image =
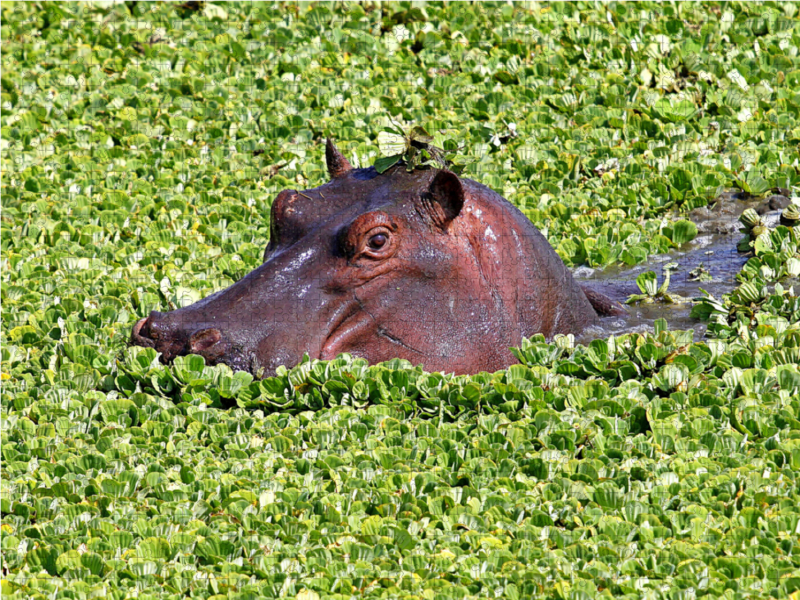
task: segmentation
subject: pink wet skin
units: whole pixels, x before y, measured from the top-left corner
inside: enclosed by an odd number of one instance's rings
[[[379,175],[373,168],[355,170],[328,139],[326,156],[331,182],[305,191],[285,190],[277,195],[271,210],[271,233],[263,264],[235,284],[188,307],[166,313],[154,312],[134,325],[131,337],[132,344],[156,348],[164,362],[189,353],[201,354],[211,364],[222,362],[261,377],[271,375],[279,365],[294,366],[307,351],[312,358],[331,359],[344,351],[376,363],[400,357],[429,370],[461,374],[500,370],[517,361],[508,348],[535,334],[578,333],[598,320],[598,314],[625,314],[624,308],[596,291],[582,289],[544,237],[519,210],[488,187],[445,170],[430,169],[408,172],[402,163]]]

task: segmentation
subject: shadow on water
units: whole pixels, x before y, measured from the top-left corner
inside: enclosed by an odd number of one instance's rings
[[[672,271],[668,291],[688,299],[702,296],[701,287],[719,300],[724,293],[729,293],[739,285],[735,277],[753,253],[737,252],[737,245],[745,235],[739,231],[738,217],[745,209],[754,208],[771,228],[778,223],[781,211],[771,209],[788,205],[789,199],[783,196],[771,196],[766,199],[750,199],[746,194],[727,192],[718,198],[714,207],[693,210],[688,217],[698,226],[698,236],[679,250],[666,254],[649,257],[647,262],[633,267],[615,266],[599,269],[580,267],[574,270],[573,274],[578,282],[588,284],[593,288],[622,303],[632,294],[641,294],[636,282],[637,276],[646,271],[655,271],[660,286],[664,279],[663,265],[677,262],[678,268]],[[694,341],[702,340],[707,328],[707,323],[690,317],[693,303],[670,304],[658,301],[650,304],[626,305],[629,317],[603,317],[598,325],[588,327],[575,341],[586,344],[594,339],[634,332],[652,331],[655,320],[665,318],[670,329],[683,330],[694,329]],[[697,277],[699,267],[712,279],[703,280]]]

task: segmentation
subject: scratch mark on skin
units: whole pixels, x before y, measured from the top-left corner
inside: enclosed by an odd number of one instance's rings
[[[360,309],[370,317],[377,326],[377,334],[393,343],[418,354],[424,355],[424,353],[410,346],[389,332],[381,325],[378,322],[374,315],[365,307],[363,302],[358,297],[354,291],[353,296],[354,300],[358,303]]]
[[[393,343],[398,345],[404,348],[419,354],[423,355],[424,353],[410,346],[404,342],[400,339],[389,333],[386,329],[381,326],[379,326],[377,330],[378,335],[387,339]]]

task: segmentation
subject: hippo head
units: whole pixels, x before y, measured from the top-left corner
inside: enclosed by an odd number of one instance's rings
[[[273,374],[279,365],[294,366],[307,351],[312,358],[330,359],[345,351],[375,363],[399,356],[428,369],[465,373],[504,368],[516,361],[508,348],[535,333],[577,332],[598,317],[548,242],[516,208],[488,188],[446,170],[413,170],[398,164],[380,175],[374,168],[353,169],[329,139],[326,154],[331,181],[308,191],[284,190],[277,195],[271,207],[271,234],[262,265],[228,288],[187,307],[167,313],[154,312],[134,325],[131,343],[156,348],[164,362],[189,353],[202,355],[210,365],[222,362],[260,377]]]

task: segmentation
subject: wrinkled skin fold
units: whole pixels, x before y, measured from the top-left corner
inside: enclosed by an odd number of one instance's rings
[[[535,334],[577,333],[598,320],[598,310],[604,315],[625,310],[596,292],[584,293],[548,242],[517,208],[487,187],[444,170],[407,170],[400,164],[379,175],[373,168],[354,170],[329,140],[325,154],[331,181],[317,188],[302,191],[284,190],[276,197],[271,210],[271,234],[262,265],[228,288],[187,307],[166,313],[154,312],[134,325],[131,343],[156,348],[164,362],[189,353],[202,355],[210,365],[222,362],[260,377],[274,374],[279,365],[295,366],[307,351],[312,358],[330,359],[345,351],[375,363],[399,357],[424,366],[425,370],[464,373],[501,370],[516,361],[508,348]]]

